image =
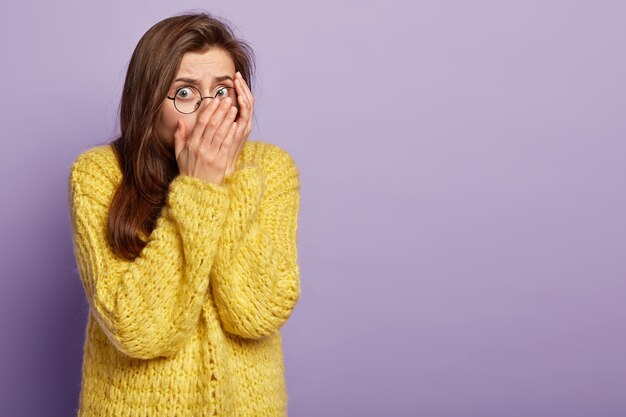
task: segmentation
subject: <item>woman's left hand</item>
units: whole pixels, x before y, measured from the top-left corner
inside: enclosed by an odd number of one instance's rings
[[[235,81],[234,81],[239,109],[239,114],[237,120],[237,129],[231,147],[231,152],[229,153],[227,167],[224,176],[230,176],[235,170],[237,161],[241,151],[244,147],[252,128],[252,118],[254,107],[254,98],[246,82],[239,71],[235,75]]]

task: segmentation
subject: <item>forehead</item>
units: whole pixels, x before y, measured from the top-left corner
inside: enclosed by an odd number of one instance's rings
[[[179,69],[177,73],[177,77],[186,77],[200,79],[208,81],[218,76],[225,75],[233,75],[235,71],[235,66],[229,54],[222,49],[213,47],[203,52],[188,52],[183,55]]]

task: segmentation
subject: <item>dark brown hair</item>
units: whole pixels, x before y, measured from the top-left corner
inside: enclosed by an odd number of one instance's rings
[[[235,71],[240,71],[250,88],[255,65],[253,50],[246,42],[236,37],[233,30],[225,20],[203,12],[175,16],[164,19],[153,26],[142,36],[135,49],[130,60],[124,84],[120,106],[120,137],[110,142],[119,163],[123,178],[113,197],[108,216],[108,238],[113,251],[118,255],[129,260],[135,259],[144,248],[165,203],[169,184],[179,173],[173,147],[157,137],[155,127],[159,117],[160,108],[177,73],[183,56],[187,52],[202,52],[212,47],[218,47],[229,53],[235,65]]]

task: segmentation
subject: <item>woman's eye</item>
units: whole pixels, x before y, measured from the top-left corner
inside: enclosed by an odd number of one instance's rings
[[[186,99],[190,98],[194,96],[193,90],[191,88],[187,87],[183,87],[177,91],[176,97],[182,99]]]
[[[226,96],[228,94],[228,90],[226,87],[222,87],[218,89],[216,93],[216,97],[217,97],[221,98]]]

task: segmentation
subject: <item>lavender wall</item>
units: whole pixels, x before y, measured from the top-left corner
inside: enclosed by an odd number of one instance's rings
[[[157,20],[199,6],[232,21],[257,52],[259,71],[255,87],[257,123],[251,137],[275,143],[290,151],[301,169],[302,195],[298,245],[303,289],[301,301],[283,330],[290,416],[451,416],[623,416],[626,412],[626,305],[626,121],[626,3],[619,1],[368,1],[262,2],[124,1],[10,1],[0,5],[1,168],[0,399],[1,416],[72,416],[77,405],[87,307],[72,251],[66,186],[69,165],[82,150],[115,137],[116,112],[127,61],[140,36]]]

